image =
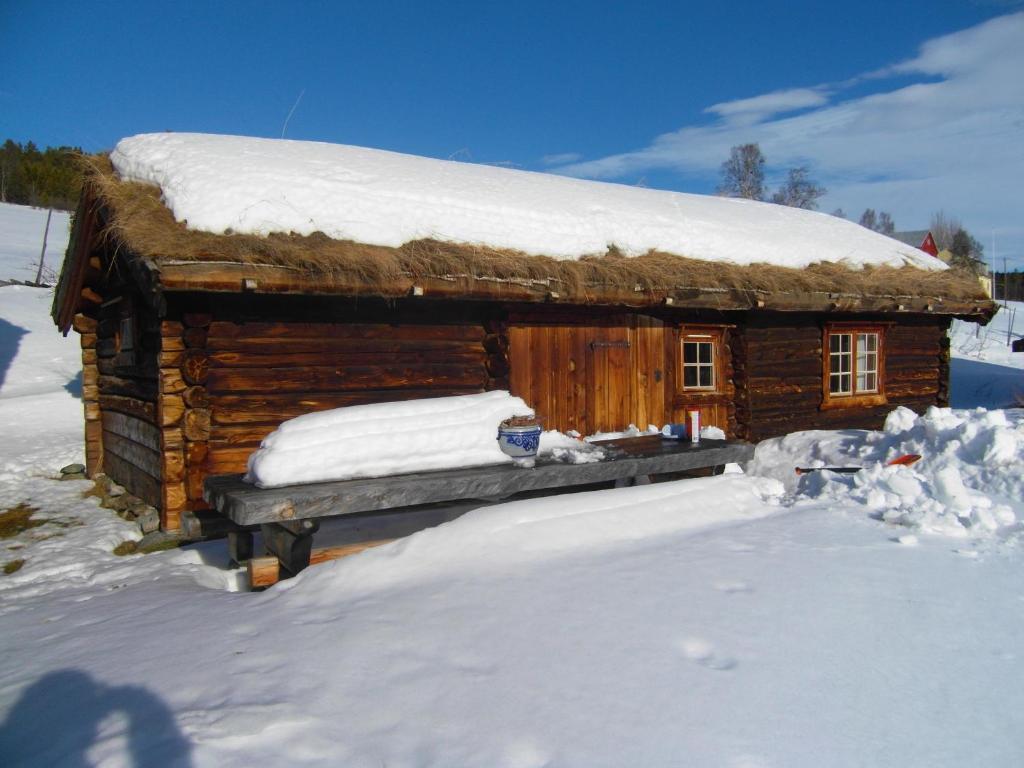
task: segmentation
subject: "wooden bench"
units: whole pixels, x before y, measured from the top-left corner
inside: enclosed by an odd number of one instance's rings
[[[260,564],[269,571],[262,579],[252,578],[254,585],[297,573],[313,562],[330,558],[322,553],[315,555],[311,544],[323,517],[345,517],[350,542],[333,550],[340,556],[453,519],[470,509],[521,493],[636,479],[705,468],[721,468],[727,463],[744,462],[753,457],[754,446],[746,442],[704,439],[697,445],[653,435],[600,442],[608,456],[600,462],[569,464],[541,458],[530,470],[505,464],[260,489],[243,481],[241,475],[212,476],[205,480],[204,497],[228,522],[229,557],[236,562],[253,561],[253,530],[261,530],[265,546],[275,562]],[[480,500],[457,507],[438,507],[439,502]]]

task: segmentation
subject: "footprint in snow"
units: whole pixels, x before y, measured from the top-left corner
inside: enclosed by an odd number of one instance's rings
[[[739,662],[728,656],[719,654],[711,643],[699,638],[690,638],[683,639],[678,645],[684,657],[697,664],[716,671],[726,671],[735,668]]]

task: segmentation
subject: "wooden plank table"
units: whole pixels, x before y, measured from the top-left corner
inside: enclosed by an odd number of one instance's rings
[[[231,558],[239,562],[252,558],[252,528],[260,526],[267,549],[278,559],[285,575],[297,573],[309,564],[313,536],[322,517],[348,516],[364,518],[378,512],[394,522],[385,533],[378,524],[376,538],[406,534],[439,523],[437,512],[424,514],[422,505],[468,499],[495,500],[526,492],[586,485],[693,470],[749,460],[753,456],[754,446],[742,441],[704,439],[698,445],[654,435],[599,442],[608,454],[602,461],[573,465],[547,458],[538,459],[533,469],[504,464],[260,489],[243,481],[241,475],[212,476],[205,481],[203,498],[239,529],[228,534]]]

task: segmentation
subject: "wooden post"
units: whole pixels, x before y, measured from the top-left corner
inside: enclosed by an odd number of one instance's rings
[[[43,240],[39,264],[35,281],[36,285],[40,285],[42,274],[47,243],[48,233],[52,215],[52,207],[48,211]]]
[[[161,528],[166,531],[176,531],[180,529],[180,515],[188,509],[185,475],[185,442],[183,428],[185,405],[181,393],[187,388],[179,368],[159,367],[158,372],[157,420],[161,431]],[[161,353],[184,349],[182,323],[164,321],[160,323]]]
[[[97,353],[97,320],[82,314],[77,314],[73,319],[73,327],[80,335],[82,354],[82,396],[85,424],[84,430],[85,444],[86,472],[88,476],[92,477],[103,471],[103,449],[101,411],[99,403]]]
[[[184,425],[186,464],[185,475],[187,503],[191,510],[204,509],[208,507],[203,498],[203,481],[206,475],[206,466],[211,426],[210,400],[206,386],[209,369],[209,361],[206,346],[213,315],[193,312],[183,314],[183,351],[179,362],[182,379],[188,385],[182,393],[185,408]],[[235,560],[250,559],[252,546],[251,537],[248,543],[248,555],[244,543],[244,537],[238,537],[242,544],[239,553],[246,556]],[[233,539],[229,535],[229,549]]]

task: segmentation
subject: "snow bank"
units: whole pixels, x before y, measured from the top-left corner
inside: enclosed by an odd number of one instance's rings
[[[472,510],[456,520],[362,553],[360,557],[337,561],[326,568],[309,569],[294,580],[278,585],[277,592],[301,587],[298,600],[318,600],[321,595],[350,595],[408,584],[496,571],[508,573],[518,563],[575,555],[593,555],[608,548],[668,536],[686,535],[765,517],[776,512],[785,488],[771,478],[730,475],[522,500]]]
[[[861,503],[882,520],[925,532],[962,537],[1004,537],[1021,530],[1017,521],[1024,519],[1024,411],[984,410],[963,411],[932,407],[922,417],[901,406],[888,415],[884,431],[800,432],[760,443],[748,472],[781,478],[795,498],[849,500]],[[856,476],[825,472],[796,476],[795,466],[838,466],[865,466]],[[924,457],[912,466],[887,467],[883,463],[908,452]]]
[[[747,264],[762,262],[797,268],[821,261],[842,262],[851,266],[908,264],[925,269],[946,269],[942,263],[915,248],[834,216],[754,201],[669,192],[324,143],[182,133],[137,135],[120,141],[110,157],[121,178],[157,185],[176,219],[195,229],[218,233],[322,232],[333,238],[394,247],[422,238],[506,248],[564,259],[605,252],[613,244],[630,256],[658,250],[699,259]]]
[[[287,421],[262,441],[261,448],[250,456],[246,479],[263,488],[294,484],[346,479],[510,462],[510,458],[501,452],[496,439],[499,423],[512,416],[534,416],[533,412],[522,399],[500,390],[479,394],[355,406],[308,414]]]

